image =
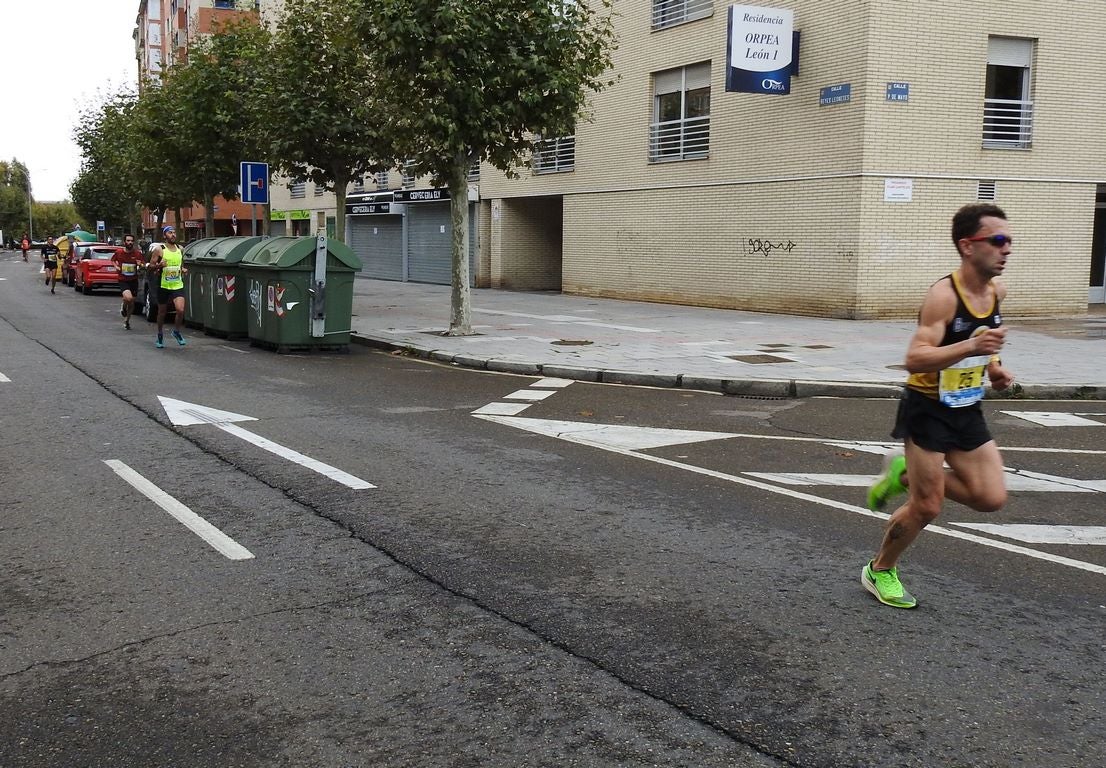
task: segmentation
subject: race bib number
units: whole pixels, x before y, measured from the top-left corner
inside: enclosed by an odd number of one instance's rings
[[[137,269],[135,264],[131,263],[121,263],[122,271],[123,276],[133,276],[137,273]]]
[[[163,273],[165,281],[175,281],[180,279],[181,275],[181,267],[166,267]]]
[[[940,371],[938,377],[939,401],[952,408],[968,406],[980,401],[984,395],[983,377],[985,369],[990,359],[988,355],[965,358],[954,365]]]

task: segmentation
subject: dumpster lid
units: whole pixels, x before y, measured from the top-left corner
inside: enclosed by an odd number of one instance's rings
[[[295,266],[311,258],[316,250],[317,238],[312,236],[297,237],[285,236],[265,239],[255,245],[241,257],[241,263],[278,269]],[[327,241],[328,254],[353,271],[359,271],[362,267],[361,259],[344,243],[330,237]]]
[[[263,238],[254,236],[232,236],[213,239],[207,242],[202,249],[197,249],[193,255],[193,259],[202,262],[238,263],[249,250],[260,242]]]
[[[220,238],[205,238],[207,237],[194,240],[182,246],[182,255],[186,258],[196,255],[198,253],[197,249],[202,249]]]

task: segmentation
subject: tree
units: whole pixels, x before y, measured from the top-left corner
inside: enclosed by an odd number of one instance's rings
[[[609,70],[614,43],[610,0],[358,0],[360,6],[362,35],[379,68],[378,81],[390,104],[405,105],[402,122],[396,120],[391,130],[402,132],[416,172],[429,174],[449,188],[452,205],[452,282],[450,335],[471,335],[468,248],[467,172],[474,161],[485,160],[511,175],[533,150],[536,136],[554,137],[574,134],[588,94],[611,84],[602,77]]]
[[[5,237],[18,237],[25,231],[30,232],[29,205],[31,199],[29,173],[27,167],[16,158],[11,161],[0,161],[0,230],[3,230]]]
[[[266,106],[269,116],[262,122],[270,128],[265,137],[278,169],[295,180],[310,179],[317,185],[332,186],[337,197],[337,238],[344,241],[346,191],[350,182],[369,172],[384,170],[395,164],[396,154],[389,139],[396,128],[379,95],[379,78],[358,31],[359,5],[356,0],[287,0],[276,32],[269,67]]]
[[[159,234],[166,211],[176,209],[178,226],[180,208],[195,199],[187,179],[189,160],[188,150],[179,136],[174,118],[172,94],[163,86],[148,82],[131,111],[130,131],[126,137],[131,159],[128,173],[135,186],[135,194],[141,205],[156,212]]]
[[[57,237],[72,230],[75,225],[88,229],[87,221],[82,220],[72,203],[67,201],[58,203],[33,203],[35,228],[39,238],[44,239],[48,236]]]
[[[134,148],[133,119],[136,97],[132,91],[125,90],[106,98],[100,108],[81,121],[74,130],[74,136],[82,154],[82,165],[78,176],[70,187],[70,193],[77,210],[89,221],[103,220],[112,224],[125,224],[133,231],[137,230],[138,170]]]
[[[179,181],[190,190],[193,198],[202,200],[206,211],[206,234],[212,236],[214,228],[214,198],[220,195],[229,199],[237,196],[240,162],[256,156],[262,150],[256,125],[261,116],[257,108],[269,45],[269,32],[254,22],[240,22],[219,27],[214,34],[198,39],[184,64],[171,68],[164,79],[163,127],[176,153],[188,157],[187,163],[180,167]]]

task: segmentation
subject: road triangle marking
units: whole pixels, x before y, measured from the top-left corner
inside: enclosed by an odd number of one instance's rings
[[[1052,427],[1069,426],[1104,426],[1103,422],[1085,418],[1079,415],[1069,413],[1025,411],[1017,411],[1003,410],[1002,413],[1020,418],[1042,426]]]
[[[556,420],[548,420],[486,414],[473,414],[480,418],[527,431],[600,448],[613,448],[625,450],[640,450],[691,443],[732,438],[740,435],[727,433],[616,425],[584,423]]]
[[[1042,544],[1091,545],[1106,546],[1106,526],[1037,525],[1031,524],[998,524],[952,523],[957,526],[1027,543]]]
[[[1006,488],[1011,491],[1056,492],[1087,493],[1099,491],[1106,492],[1106,481],[1082,481],[1071,478],[1015,470],[1006,473]],[[791,486],[815,486],[868,487],[874,483],[878,476],[851,474],[786,473],[757,472],[744,472],[745,475],[768,481]]]
[[[257,420],[253,417],[199,405],[162,396],[158,396],[167,416],[172,424],[179,426],[184,426],[202,424],[221,424]]]

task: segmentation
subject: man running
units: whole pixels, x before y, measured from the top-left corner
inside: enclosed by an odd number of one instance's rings
[[[28,262],[28,253],[31,247],[31,241],[25,232],[21,238],[20,245],[24,262]]]
[[[56,278],[59,250],[54,241],[54,237],[47,237],[46,241],[41,250],[41,255],[46,273],[45,284],[50,286],[50,292],[55,293]]]
[[[1004,211],[990,203],[978,203],[964,206],[952,217],[952,239],[961,259],[959,269],[930,286],[919,314],[918,325],[907,350],[905,365],[910,374],[900,403],[892,436],[904,440],[905,456],[892,457],[867,497],[871,509],[881,508],[891,496],[909,490],[907,501],[891,516],[878,553],[862,570],[861,584],[884,604],[901,608],[914,608],[917,600],[904,589],[897,572],[897,561],[919,533],[939,516],[945,496],[981,512],[997,511],[1007,499],[1001,455],[988,430],[981,408],[984,372],[995,390],[1006,389],[1015,379],[998,356],[1006,336],[998,306],[1007,293],[1004,285],[994,279],[1003,273],[1013,245]]]
[[[128,233],[124,238],[122,253],[117,251],[110,259],[118,270],[121,277],[122,291],[122,299],[121,314],[124,319],[124,328],[130,331],[130,318],[133,313],[134,301],[139,292],[139,271],[144,262],[142,254],[135,245],[134,237]]]
[[[186,271],[183,267],[183,252],[177,245],[175,229],[172,225],[163,227],[163,244],[152,247],[149,269],[155,273],[160,272],[160,278],[158,290],[157,335],[155,347],[164,348],[163,327],[169,304],[173,304],[175,312],[173,336],[180,346],[184,346],[186,342],[182,334],[185,309],[185,290],[182,276]]]

